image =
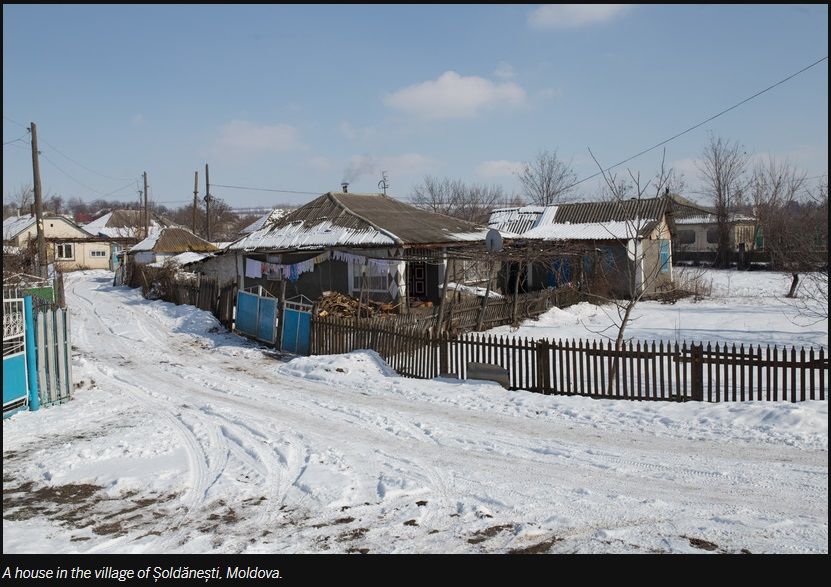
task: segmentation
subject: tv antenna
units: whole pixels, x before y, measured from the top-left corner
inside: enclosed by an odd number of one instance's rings
[[[386,171],[381,171],[381,179],[378,183],[378,187],[383,190],[384,195],[386,195],[389,185]]]

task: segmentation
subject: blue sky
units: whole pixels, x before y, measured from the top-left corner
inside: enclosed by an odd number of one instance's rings
[[[598,172],[587,148],[608,166],[685,130],[828,55],[828,5],[605,5],[583,6],[493,5],[131,5],[3,5],[3,143],[3,162],[3,198],[33,179],[24,125],[38,124],[44,192],[90,200],[115,191],[109,198],[136,200],[136,179],[147,170],[152,200],[176,207],[192,199],[194,171],[199,171],[200,193],[204,192],[204,164],[210,163],[210,183],[319,193],[339,189],[341,180],[350,179],[350,192],[375,192],[382,169],[387,171],[392,196],[407,197],[425,174],[502,185],[508,194],[521,190],[512,172],[543,149],[555,150],[584,178]],[[786,158],[812,177],[828,173],[828,60],[667,145],[667,163],[684,174],[692,199],[700,199],[696,165],[710,133],[742,144],[751,156]],[[237,207],[306,202],[313,196],[218,188],[210,191]],[[661,160],[660,148],[617,168],[652,176]],[[598,192],[595,178],[580,185],[586,199]]]

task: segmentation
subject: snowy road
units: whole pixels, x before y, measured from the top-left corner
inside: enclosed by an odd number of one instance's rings
[[[70,404],[16,416],[4,423],[4,552],[13,552],[553,552],[827,552],[827,403],[714,405],[636,403],[539,396],[487,384],[411,380],[395,376],[371,352],[280,361],[273,353],[225,332],[210,315],[193,308],[143,300],[138,290],[111,287],[111,273],[92,271],[67,275],[67,302],[71,312],[76,378],[82,382]]]

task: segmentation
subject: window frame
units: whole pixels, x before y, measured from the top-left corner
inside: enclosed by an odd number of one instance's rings
[[[60,243],[55,245],[55,261],[70,261],[75,260],[75,248],[74,243]],[[69,247],[70,254],[68,255],[61,254],[66,252],[65,247]]]

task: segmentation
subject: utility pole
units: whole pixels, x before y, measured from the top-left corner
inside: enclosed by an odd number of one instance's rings
[[[32,150],[33,171],[33,175],[37,239],[38,259],[39,269],[42,278],[48,277],[46,246],[44,235],[43,213],[42,206],[42,195],[37,142],[37,131],[35,122],[31,122],[30,126]]]
[[[210,207],[211,197],[209,189],[209,170],[208,165],[206,162],[205,169],[206,193],[205,197],[206,207],[206,240],[211,243],[211,228]]]
[[[149,235],[149,224],[148,201],[148,194],[147,171],[143,172],[144,190],[144,238],[147,238]]]
[[[197,230],[196,224],[197,222],[198,192],[198,171],[195,171],[195,179],[193,195],[194,195],[192,215],[192,231],[195,235]]]

